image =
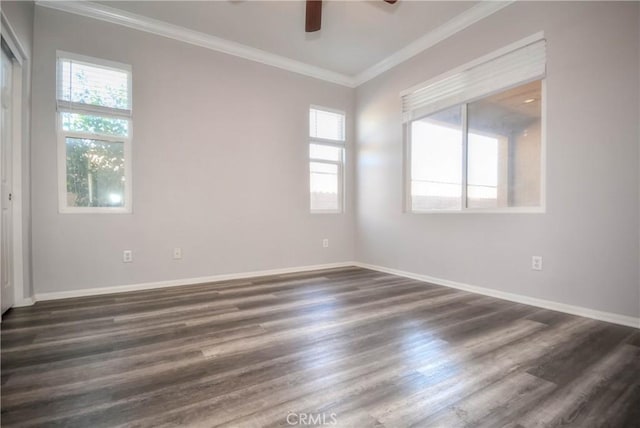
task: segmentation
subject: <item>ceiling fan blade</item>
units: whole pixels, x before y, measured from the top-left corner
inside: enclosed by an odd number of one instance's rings
[[[314,32],[320,30],[321,26],[322,6],[322,0],[306,0],[306,9],[305,32]]]

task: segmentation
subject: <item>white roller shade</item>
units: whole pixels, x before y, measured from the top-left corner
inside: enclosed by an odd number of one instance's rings
[[[531,81],[543,78],[546,72],[546,42],[543,38],[525,45],[469,67],[461,71],[443,75],[427,82],[422,86],[402,94],[403,118],[405,122],[434,113],[443,109],[459,104],[467,102],[492,93]]]

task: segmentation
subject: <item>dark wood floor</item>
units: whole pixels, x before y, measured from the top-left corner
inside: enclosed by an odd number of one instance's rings
[[[286,426],[324,423],[328,426],[376,427],[556,427],[640,427],[640,334],[638,330],[508,302],[358,268],[347,268],[112,295],[42,302],[32,307],[9,310],[2,321],[2,426],[59,426],[82,427],[121,426]]]

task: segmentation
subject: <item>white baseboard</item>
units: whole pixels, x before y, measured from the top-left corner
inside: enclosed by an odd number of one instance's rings
[[[178,286],[200,284],[212,282],[251,278],[272,275],[279,275],[300,272],[355,266],[355,262],[338,262],[334,263],[266,270],[217,275],[201,277],[152,282],[95,288],[64,291],[60,292],[40,293],[36,293],[35,300],[39,301],[54,300],[68,298],[81,297],[135,291]]]
[[[521,295],[473,285],[462,283],[399,270],[360,262],[354,262],[356,266],[377,271],[409,278],[483,295],[490,296],[496,298],[566,313],[622,325],[636,328],[640,328],[640,318],[602,311],[536,298]]]
[[[340,262],[335,263],[236,273],[190,278],[115,286],[47,293],[38,293],[32,298],[25,298],[14,307],[31,305],[36,301],[54,300],[67,298],[91,296],[141,290],[207,283],[212,282],[251,278],[317,270],[355,266],[404,277],[501,299],[566,313],[636,328],[640,328],[640,318],[623,315],[531,297],[429,276],[360,262]]]
[[[15,302],[13,306],[11,307],[21,307],[32,306],[35,302],[35,298],[29,297],[27,298],[23,298],[22,300]]]

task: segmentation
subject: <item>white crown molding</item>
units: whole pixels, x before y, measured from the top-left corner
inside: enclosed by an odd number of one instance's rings
[[[82,297],[127,292],[199,284],[204,284],[214,282],[278,275],[319,270],[331,269],[349,267],[355,266],[355,262],[341,262],[286,268],[216,275],[210,276],[161,281],[122,285],[94,288],[45,293],[36,293],[34,297],[30,302],[37,301],[57,300],[67,298]]]
[[[354,78],[350,76],[265,51],[242,44],[151,18],[87,1],[37,1],[36,5],[103,21],[154,34],[253,61],[329,82],[349,87],[355,87]]]
[[[493,1],[484,0],[476,5],[456,16],[390,56],[354,76],[343,74],[228,40],[158,20],[88,1],[37,1],[36,5],[95,19],[150,33],[235,56],[344,86],[354,88],[372,79],[442,41],[449,37],[511,4],[516,0]]]
[[[617,324],[623,325],[640,329],[640,318],[608,312],[547,300],[502,291],[474,285],[467,284],[391,268],[359,262],[355,262],[354,265],[363,268],[391,274],[443,286],[448,287],[505,300],[579,316]]]
[[[10,49],[15,55],[16,59],[21,66],[25,60],[29,59],[29,56],[23,46],[13,27],[6,16],[4,11],[0,10],[0,28],[2,28],[3,38],[8,45]]]
[[[457,15],[445,23],[438,27],[381,61],[358,74],[354,78],[356,87],[372,79],[435,45],[440,42],[467,28],[477,22],[493,14],[515,2],[515,0],[495,1],[487,1],[485,0]]]

